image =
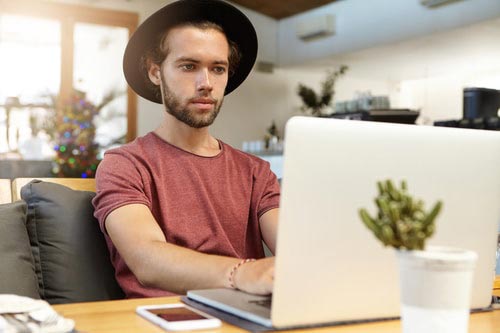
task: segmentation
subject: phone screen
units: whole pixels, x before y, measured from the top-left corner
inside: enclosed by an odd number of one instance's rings
[[[167,321],[173,322],[178,321],[200,320],[207,319],[207,318],[197,313],[190,310],[185,307],[174,307],[176,308],[154,309],[148,309],[148,311]]]

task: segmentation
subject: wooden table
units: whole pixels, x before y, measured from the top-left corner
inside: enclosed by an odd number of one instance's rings
[[[498,275],[495,280],[494,283],[493,291],[493,295],[500,297],[500,275]]]
[[[141,317],[135,314],[135,308],[139,305],[162,304],[179,302],[179,297],[165,297],[161,298],[138,299],[114,301],[77,303],[53,306],[61,315],[75,320],[77,330],[81,333],[165,333],[165,331],[147,321]],[[401,333],[400,320],[390,321],[373,323],[321,328],[306,330],[310,332],[358,333]],[[500,333],[500,310],[471,315],[469,333]],[[247,332],[237,327],[224,323],[221,328],[195,332],[227,333]],[[500,287],[500,279],[497,278],[497,286]],[[500,288],[495,291],[500,295]],[[298,330],[290,332],[298,333]]]

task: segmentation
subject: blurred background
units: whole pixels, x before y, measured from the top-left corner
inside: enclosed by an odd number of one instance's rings
[[[291,116],[302,115],[410,123],[426,126],[451,126],[495,130],[499,128],[498,111],[500,104],[500,0],[339,0],[335,1],[287,0],[235,0],[231,2],[247,14],[256,27],[259,39],[259,53],[253,72],[239,89],[227,96],[222,111],[212,129],[212,134],[232,145],[270,160],[279,176],[285,123]],[[138,97],[127,88],[121,69],[123,52],[129,36],[143,19],[171,1],[149,0],[0,0],[0,179],[24,176],[92,177],[104,151],[129,141],[154,129],[164,115],[162,107]]]

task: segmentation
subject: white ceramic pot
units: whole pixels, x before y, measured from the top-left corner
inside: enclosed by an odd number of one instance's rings
[[[477,255],[474,251],[445,247],[429,247],[424,251],[398,251],[400,274],[401,302],[401,312],[403,333],[421,333],[425,332],[440,333],[466,333],[468,329],[468,324],[470,313],[470,298],[474,269]]]

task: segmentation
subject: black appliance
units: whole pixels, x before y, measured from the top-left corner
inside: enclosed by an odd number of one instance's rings
[[[500,107],[500,90],[483,88],[465,88],[463,92],[463,118],[471,119],[478,118],[489,118],[498,117],[498,111]]]
[[[455,120],[442,120],[433,122],[435,126],[454,127],[477,129],[500,130],[500,120],[499,116],[500,102],[500,90],[484,88],[471,87],[463,89],[463,118]]]

